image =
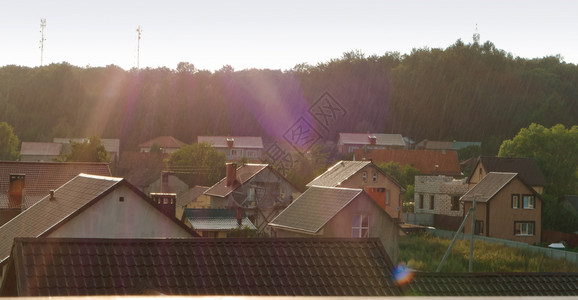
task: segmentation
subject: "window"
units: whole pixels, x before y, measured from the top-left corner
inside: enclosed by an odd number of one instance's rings
[[[385,191],[386,201],[386,205],[389,205],[390,203],[390,191],[388,190]]]
[[[459,196],[453,196],[451,202],[451,210],[454,211],[459,211],[460,204],[459,201]]]
[[[376,183],[377,183],[378,179],[377,171],[376,173],[374,170],[373,175],[373,182]]]
[[[352,218],[352,237],[362,238],[364,237],[368,237],[369,227],[368,216],[366,215],[353,215]]]
[[[420,194],[419,197],[419,208],[422,209],[423,209],[424,205],[424,198],[423,194]]]
[[[484,226],[484,221],[482,220],[476,220],[475,223],[475,229],[474,234],[479,235],[483,235],[484,231],[483,232]]]
[[[125,198],[121,196],[120,198],[119,196],[119,202],[124,202]]]
[[[535,207],[535,199],[533,195],[523,195],[523,208],[526,209],[534,209]]]
[[[247,150],[247,155],[249,158],[253,158],[257,156],[256,151],[252,150]]]
[[[367,182],[367,173],[365,170],[362,174],[362,179],[364,183]]]
[[[434,195],[430,195],[430,210],[433,210],[434,208]]]
[[[512,208],[516,209],[520,208],[520,195],[518,194],[512,194],[511,199],[512,197]]]
[[[243,154],[243,150],[239,149],[231,149],[231,156],[242,156]]]
[[[514,222],[514,234],[518,236],[532,236],[534,235],[534,231],[535,223],[533,222]]]

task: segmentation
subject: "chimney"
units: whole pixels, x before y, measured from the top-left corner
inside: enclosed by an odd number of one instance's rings
[[[176,193],[151,193],[150,196],[152,200],[157,206],[161,212],[171,218],[176,218]]]
[[[368,136],[370,144],[372,145],[376,145],[376,136]]]
[[[234,146],[234,138],[228,138],[226,139],[227,143],[227,145],[230,149],[231,148]]]
[[[21,209],[23,204],[24,197],[25,181],[25,174],[9,174],[9,189],[8,194],[9,198],[10,208],[17,208]]]
[[[235,183],[236,179],[237,164],[235,163],[227,163],[226,168],[226,185],[227,187],[231,186]]]
[[[169,185],[169,173],[167,172],[161,172],[161,191],[162,193],[166,193],[170,192]]]
[[[237,223],[240,228],[242,225],[242,209],[239,205],[236,210],[236,213]]]

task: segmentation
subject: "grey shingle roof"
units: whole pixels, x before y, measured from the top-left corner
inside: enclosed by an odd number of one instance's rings
[[[413,295],[434,296],[552,296],[578,296],[578,273],[521,273],[416,273],[413,279],[406,287],[406,293]]]
[[[230,193],[244,184],[260,172],[270,166],[267,164],[245,164],[245,165],[238,167],[236,172],[237,178],[236,182],[230,186],[226,186],[226,177],[221,180],[217,183],[204,192],[206,193],[204,194],[221,197],[225,197],[230,194]]]
[[[190,209],[186,208],[184,212],[188,222],[190,223],[194,230],[231,230],[239,227],[236,210],[232,209]],[[256,230],[256,228],[252,222],[248,219],[243,212],[241,226]]]
[[[59,156],[61,153],[62,145],[57,143],[30,142],[22,142],[21,146],[20,155],[46,155]]]
[[[268,224],[271,226],[292,229],[312,233],[316,233],[340,211],[354,199],[364,192],[360,189],[341,188],[329,187],[320,187],[314,186],[309,188],[275,218]]]
[[[233,148],[244,148],[263,149],[263,142],[261,137],[255,136],[198,136],[198,141],[199,143],[203,142],[211,144],[214,148],[228,148],[227,139],[233,139]]]
[[[20,283],[12,296],[135,295],[147,290],[169,295],[248,295],[271,296],[382,296],[401,295],[401,291],[394,281],[386,253],[379,239],[277,239],[267,238],[233,239],[43,239],[16,239],[13,254],[15,272],[7,275]]]
[[[50,190],[58,188],[79,174],[82,173],[105,176],[110,176],[111,174],[108,163],[68,163],[46,162],[0,162],[0,209],[5,208],[10,208],[7,193],[9,185],[9,174],[25,174],[26,196],[24,200],[24,207],[29,207],[44,197],[49,194]]]
[[[514,179],[517,175],[517,173],[503,173],[493,172],[488,174],[478,183],[461,197],[461,200],[466,201],[473,201],[473,198],[476,197],[476,201],[481,202],[487,202],[503,188],[507,184]]]
[[[339,142],[342,144],[370,145],[370,141],[369,137],[376,137],[376,145],[385,146],[392,146],[405,147],[405,143],[401,134],[368,133],[339,133]]]
[[[183,207],[187,205],[191,202],[194,201],[200,196],[206,192],[209,188],[210,187],[200,186],[194,186],[194,187],[189,189],[189,190],[178,195],[177,200],[177,205]]]
[[[307,187],[315,186],[319,186],[334,187],[339,186],[343,182],[365,167],[371,164],[371,161],[340,161],[335,164],[322,174],[307,184]]]

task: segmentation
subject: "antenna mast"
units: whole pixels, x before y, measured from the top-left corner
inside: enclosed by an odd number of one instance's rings
[[[42,18],[40,23],[41,31],[40,50],[41,48],[41,61],[40,66],[44,65],[43,64],[43,59],[44,41],[46,40],[44,37],[44,30],[46,26],[46,19],[44,18]]]
[[[139,69],[140,51],[140,43],[142,31],[140,24],[136,30],[136,31],[138,35],[137,44],[137,69]]]

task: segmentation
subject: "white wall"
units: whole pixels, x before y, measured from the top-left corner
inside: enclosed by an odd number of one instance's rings
[[[48,237],[105,238],[190,238],[191,236],[187,231],[179,226],[151,205],[145,202],[145,200],[125,186],[121,186],[85,210],[48,235]],[[119,201],[120,197],[124,197],[124,201]]]

